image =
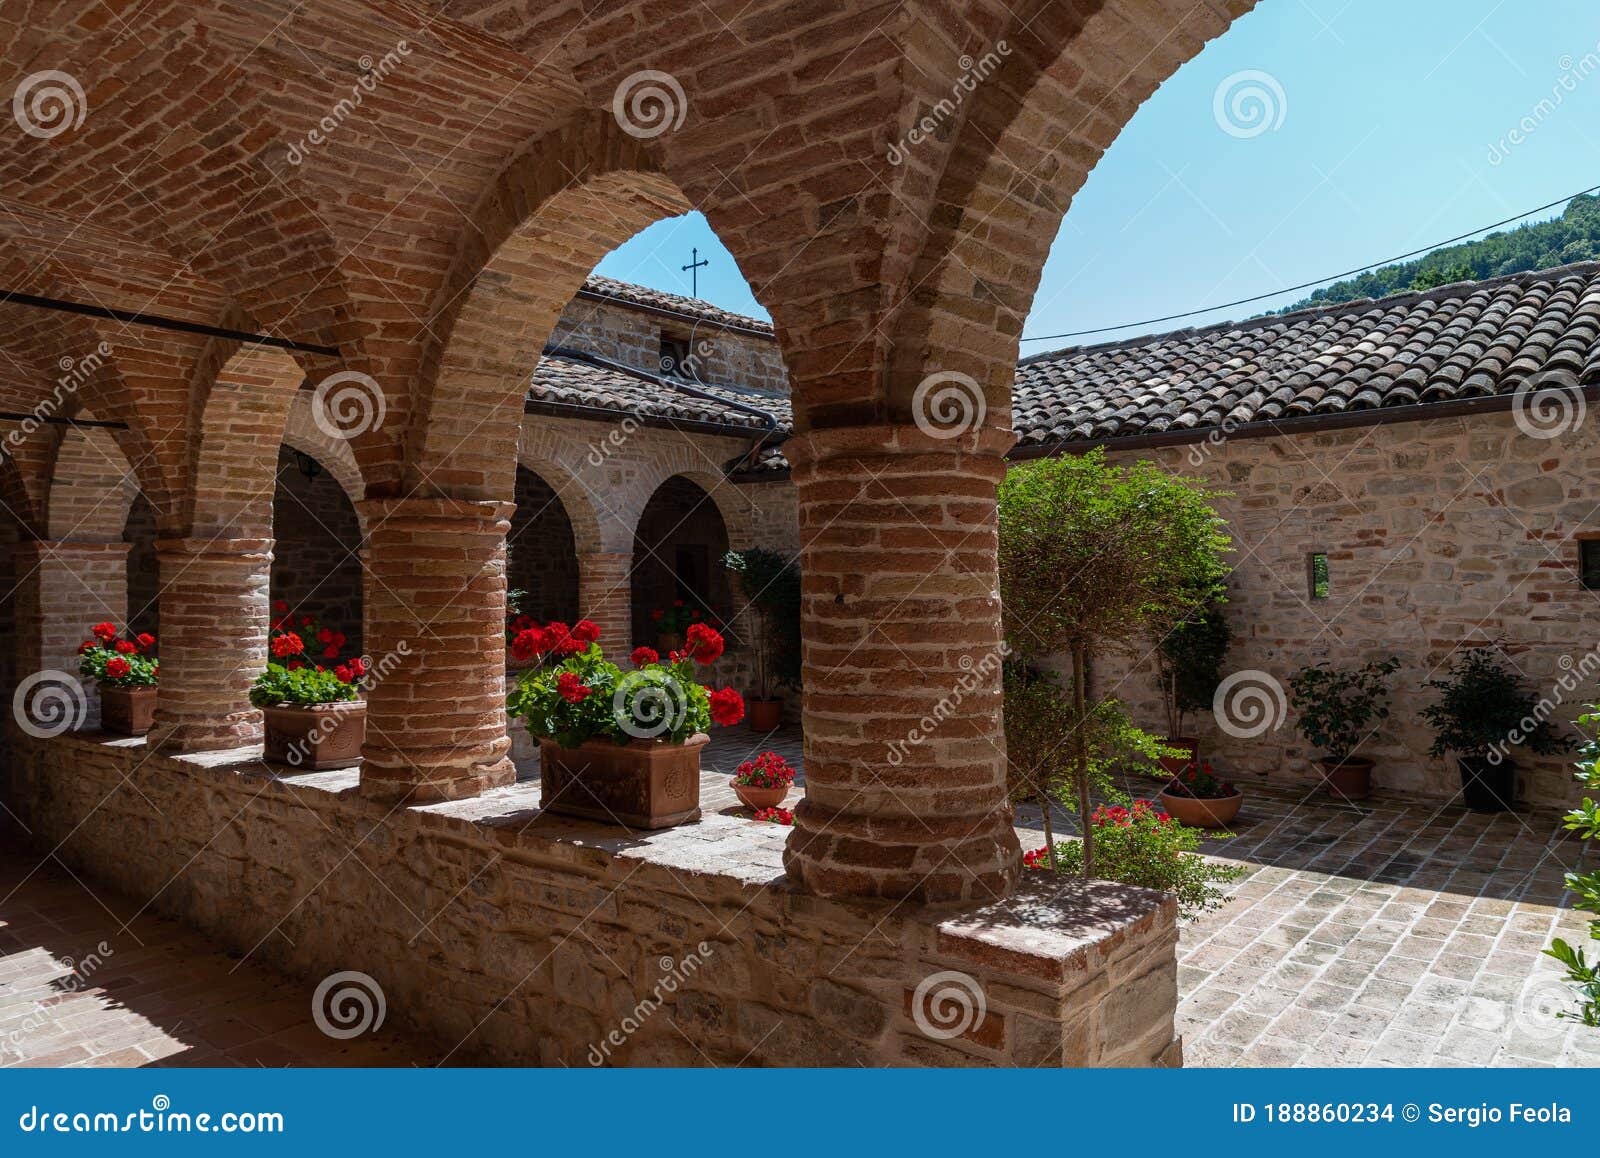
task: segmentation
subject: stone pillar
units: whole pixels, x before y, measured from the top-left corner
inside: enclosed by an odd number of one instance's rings
[[[248,702],[249,687],[267,665],[270,574],[273,540],[260,538],[240,539],[194,537],[156,541],[160,580],[159,693],[150,744],[169,754],[238,748],[262,742],[262,713]]]
[[[600,629],[600,642],[609,657],[619,662],[632,651],[635,644],[655,641],[633,640],[631,589],[632,552],[592,551],[578,554],[580,617],[592,620]]]
[[[799,495],[803,579],[805,794],[784,856],[788,873],[812,893],[932,901],[991,900],[1012,891],[1022,866],[1006,786],[1000,661],[1002,640],[997,568],[996,491],[1012,433],[990,429],[941,440],[910,425],[813,430],[784,444]]]
[[[364,632],[371,674],[361,784],[363,792],[391,802],[423,803],[472,796],[514,780],[504,706],[506,578],[505,538],[515,504],[414,498],[369,500],[359,505],[367,531]]]

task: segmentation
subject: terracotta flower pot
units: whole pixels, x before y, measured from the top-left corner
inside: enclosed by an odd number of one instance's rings
[[[1176,777],[1188,767],[1199,763],[1199,740],[1194,738],[1180,737],[1163,741],[1166,746],[1184,750],[1188,755],[1181,757],[1158,757],[1158,763],[1162,769],[1170,775]]]
[[[736,777],[730,779],[730,783],[742,804],[754,810],[758,810],[781,805],[788,795],[792,786],[788,785],[770,788],[739,784]]]
[[[540,738],[541,768],[541,808],[547,811],[644,829],[665,828],[700,820],[700,756],[709,737],[699,732],[680,745],[654,740],[635,740],[625,745],[593,739],[572,750],[559,747],[553,740]]]
[[[782,723],[783,700],[775,698],[771,699],[750,698],[745,701],[747,723],[752,730],[763,734],[776,730]]]
[[[1332,795],[1351,801],[1364,799],[1371,794],[1373,761],[1362,758],[1350,758],[1340,762],[1325,760],[1317,761],[1318,766],[1323,770],[1324,786]]]
[[[1163,808],[1181,823],[1196,827],[1211,829],[1225,828],[1236,818],[1242,806],[1243,794],[1236,790],[1231,796],[1215,798],[1198,798],[1173,794],[1164,789],[1159,795]]]
[[[279,705],[265,708],[265,759],[270,762],[304,770],[319,770],[351,767],[360,763],[365,727],[365,701],[357,700],[317,705]]]
[[[123,735],[138,736],[147,734],[152,726],[158,690],[156,686],[120,686],[101,683],[99,687],[101,706],[101,727],[105,732]]]
[[[664,661],[670,652],[682,649],[684,640],[681,633],[668,633],[664,632],[658,634],[657,643],[657,649]]]

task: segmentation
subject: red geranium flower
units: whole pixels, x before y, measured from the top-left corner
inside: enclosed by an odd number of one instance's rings
[[[107,661],[105,669],[108,676],[115,679],[127,676],[131,670],[131,666],[126,659],[119,656],[114,656]]]
[[[586,644],[595,642],[600,637],[600,632],[596,624],[587,619],[581,619],[571,628],[571,634],[574,639]]]
[[[647,646],[639,646],[632,652],[630,658],[635,665],[640,667],[659,662],[660,656],[655,650]]]
[[[311,615],[307,614],[300,617],[300,626],[309,628],[314,625],[315,621]]]
[[[332,643],[334,636],[333,630],[323,626],[317,633],[316,637],[319,643],[326,645]]]
[[[334,669],[334,673],[341,682],[348,683],[352,681],[353,673],[347,665],[341,664]]]
[[[339,647],[335,645],[330,645],[324,649],[323,654],[324,658],[337,658],[339,651]]]
[[[282,614],[288,611],[288,605],[284,600],[278,599],[273,602],[273,610],[278,613]]]
[[[658,621],[663,618],[664,610],[659,608],[651,610],[650,614],[651,618]]]
[[[721,726],[731,726],[737,723],[743,718],[745,711],[744,701],[737,690],[730,687],[713,690],[709,694],[710,713],[714,722]]]
[[[692,623],[687,630],[687,652],[697,663],[708,665],[721,656],[725,648],[725,641],[718,631],[703,623]]]
[[[512,655],[518,662],[526,662],[548,649],[545,634],[541,628],[529,627],[518,632],[513,639],[511,646]]]
[[[348,666],[353,676],[360,677],[365,675],[367,669],[365,661],[362,657],[355,657],[349,661]]]
[[[754,813],[754,819],[786,826],[792,826],[794,822],[794,813],[790,810],[775,806],[759,810]]]
[[[93,626],[91,630],[92,634],[104,643],[108,643],[117,637],[117,629],[113,623],[103,622]]]
[[[100,645],[97,640],[86,640],[78,647],[78,654],[82,655]]]
[[[281,658],[302,653],[305,645],[299,635],[293,632],[285,632],[271,639],[271,651],[275,657]]]
[[[572,672],[562,672],[558,678],[558,690],[563,699],[572,704],[579,704],[592,693],[592,689],[582,683],[578,675]]]
[[[136,653],[137,647],[133,642],[126,640],[118,640],[115,645],[115,651],[122,655],[128,655]]]
[[[142,649],[147,650],[154,645],[156,641],[154,636],[149,633],[140,633],[137,637],[138,646]]]
[[[302,660],[296,659],[289,662],[286,666],[286,670],[295,671],[303,669],[306,666]]]

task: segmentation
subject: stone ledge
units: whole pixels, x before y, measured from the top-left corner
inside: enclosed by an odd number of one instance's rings
[[[50,740],[15,739],[10,801],[33,832],[100,880],[117,881],[221,939],[311,977],[358,967],[380,978],[394,1005],[419,1028],[484,1059],[578,1064],[596,1034],[627,1017],[664,957],[682,957],[686,945],[714,945],[714,963],[670,1002],[678,1012],[606,1060],[638,1064],[752,1060],[774,1064],[1168,1064],[1173,1058],[1176,976],[1174,903],[1150,891],[1028,874],[1016,896],[992,904],[926,909],[886,902],[824,899],[798,892],[782,872],[783,829],[711,811],[699,824],[644,834],[539,812],[537,784],[520,783],[467,800],[391,809],[358,793],[355,769],[285,775],[260,761],[260,747],[178,756],[150,755],[143,741],[84,733]],[[954,972],[982,997],[979,1024],[949,1039],[930,1032],[923,983]],[[419,914],[433,917],[428,952],[417,954]],[[679,1022],[704,1033],[680,1058]],[[138,776],[139,793],[115,792],[127,776]]]

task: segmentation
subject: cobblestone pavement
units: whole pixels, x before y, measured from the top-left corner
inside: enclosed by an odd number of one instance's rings
[[[1380,797],[1357,806],[1306,798],[1303,791],[1252,786],[1231,840],[1210,842],[1205,851],[1246,868],[1225,907],[1182,928],[1179,1023],[1187,1065],[1600,1065],[1600,1033],[1550,1016],[1563,997],[1556,964],[1539,952],[1555,934],[1581,942],[1587,922],[1563,903],[1562,877],[1586,847],[1560,831],[1557,812],[1480,817],[1451,804]],[[430,1064],[429,1054],[391,1028],[344,1043],[321,1034],[310,1017],[313,985],[228,956],[204,938],[106,891],[92,892],[56,864],[33,871],[38,858],[0,852],[0,1065],[283,1065]],[[740,811],[727,780],[739,762],[771,748],[801,767],[800,733],[787,728],[764,738],[740,727],[717,730],[703,758],[702,804],[707,811]],[[1024,808],[1017,819],[1024,848],[1042,845],[1038,811]],[[763,839],[782,840],[781,830],[763,824]],[[537,776],[536,759],[522,762],[524,778]],[[1071,817],[1057,815],[1058,832],[1072,831]],[[83,977],[91,953],[102,959]]]

